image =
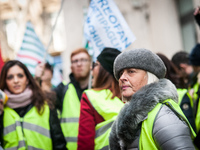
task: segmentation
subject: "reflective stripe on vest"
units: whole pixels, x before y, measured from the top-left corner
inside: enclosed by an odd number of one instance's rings
[[[61,120],[60,118],[61,126],[62,130],[64,135],[67,142],[67,148],[70,150],[76,150],[77,148],[77,141],[78,131],[78,127],[80,112],[80,102],[78,96],[76,92],[76,90],[72,83],[71,82],[68,86],[68,89],[64,97],[62,113],[61,114]]]
[[[164,104],[168,106],[171,110],[176,112],[179,116],[178,117],[183,119],[187,123],[190,128],[192,140],[196,136],[193,130],[188,121],[181,110],[178,104],[173,101],[174,100],[168,99],[163,102],[163,105],[162,103],[158,103],[152,111],[148,113],[148,115],[147,119],[142,122],[141,132],[139,142],[139,149],[142,150],[146,150],[146,149],[151,150],[155,150],[159,149],[157,148],[155,143],[153,139],[152,132],[153,134],[153,125],[157,114],[161,108]]]
[[[124,105],[124,104],[119,98],[115,97],[113,98],[115,99],[111,99],[112,94],[110,90],[105,90],[107,89],[99,91],[91,90],[86,90],[85,92],[89,100],[96,111],[106,120],[96,125],[95,130],[96,130],[95,141],[95,148],[93,149],[104,150],[108,150],[109,140],[109,135],[111,130],[111,126],[114,121],[116,118],[119,112]]]
[[[52,142],[50,134],[49,115],[50,113],[49,108],[46,104],[44,107],[44,111],[42,115],[38,114],[36,107],[32,107],[25,115],[23,118],[19,118],[21,117],[12,109],[8,107],[5,107],[4,110],[3,122],[4,126],[3,133],[3,147],[6,149],[13,149],[24,150],[28,149],[35,150],[42,150],[40,149],[47,150],[52,149]]]

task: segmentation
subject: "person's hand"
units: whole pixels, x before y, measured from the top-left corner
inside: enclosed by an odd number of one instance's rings
[[[41,63],[37,65],[35,71],[35,78],[41,78],[42,75],[44,71],[45,65],[44,63]]]
[[[0,99],[0,116],[2,114],[4,109],[3,101],[4,100]]]
[[[195,16],[199,14],[200,14],[200,8],[198,7],[197,7],[194,12],[194,14]]]
[[[195,13],[193,13],[196,21],[199,26],[200,26],[200,7],[197,7],[194,12]]]

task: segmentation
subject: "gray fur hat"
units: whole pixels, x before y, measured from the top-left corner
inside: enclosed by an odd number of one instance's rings
[[[126,68],[132,68],[141,69],[149,72],[153,74],[159,78],[160,79],[165,77],[166,72],[166,68],[162,60],[154,53],[149,50],[145,49],[134,49],[132,50],[128,50],[123,52],[117,56],[114,62],[114,75],[117,80],[119,80],[120,76],[119,75],[120,71]]]

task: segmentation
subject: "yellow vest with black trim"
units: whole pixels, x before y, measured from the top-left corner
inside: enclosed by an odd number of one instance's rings
[[[42,115],[38,114],[36,107],[33,106],[25,115],[24,117],[20,117],[14,110],[6,106],[4,109],[3,124],[4,128],[3,129],[3,148],[5,149],[20,150],[27,150],[32,149],[32,150],[36,149],[51,150],[52,148],[52,142],[50,132],[50,127],[49,120],[50,112],[49,108],[46,104],[44,107],[44,111]]]
[[[115,97],[113,98],[115,99],[111,99],[112,94],[110,90],[106,89],[98,91],[92,90],[86,90],[85,92],[89,100],[96,111],[106,120],[96,125],[95,130],[96,135],[95,136],[95,150],[105,150],[109,149],[108,144],[109,146],[109,137],[111,130],[111,126],[114,121],[117,117],[117,116],[124,104],[119,98]]]
[[[179,114],[179,118],[180,117],[185,120],[189,127],[190,127],[191,131],[191,135],[194,140],[195,135],[196,137],[195,133],[187,120],[178,104],[173,101],[174,100],[169,99],[167,100],[166,100],[162,103],[158,103],[152,111],[148,113],[148,118],[142,122],[141,132],[139,142],[139,149],[142,150],[147,150],[145,149],[152,150],[158,150],[157,146],[156,145],[152,135],[153,129],[154,120],[155,120],[157,114],[162,106],[162,105],[166,105],[168,106]]]
[[[195,121],[196,128],[197,134],[200,130],[200,102],[199,102],[197,107]],[[193,86],[194,92],[194,93],[191,98],[191,95],[190,98],[193,102],[194,103],[196,103],[198,98],[198,96],[197,92],[199,88],[199,84],[197,83]],[[192,99],[193,96],[193,101]]]
[[[60,119],[62,131],[64,135],[67,142],[67,148],[70,150],[76,150],[77,148],[77,143],[78,131],[80,112],[80,101],[76,92],[76,90],[72,83],[68,84],[68,89],[64,97],[62,113],[61,114],[61,119]]]

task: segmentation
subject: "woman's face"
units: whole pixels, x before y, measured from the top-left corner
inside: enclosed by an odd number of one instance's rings
[[[27,86],[28,82],[28,80],[25,74],[24,70],[17,65],[15,65],[9,69],[7,73],[6,79],[6,83],[8,88],[11,93],[15,94],[19,94],[23,92]]]
[[[98,75],[99,74],[100,64],[98,61],[96,61],[93,67],[92,74],[93,78],[92,79],[92,87],[95,87]]]
[[[126,68],[120,72],[119,84],[122,95],[123,100],[125,101],[129,101],[131,98],[131,96],[141,88],[146,85],[148,81],[148,77],[146,71],[140,69],[130,68]]]

